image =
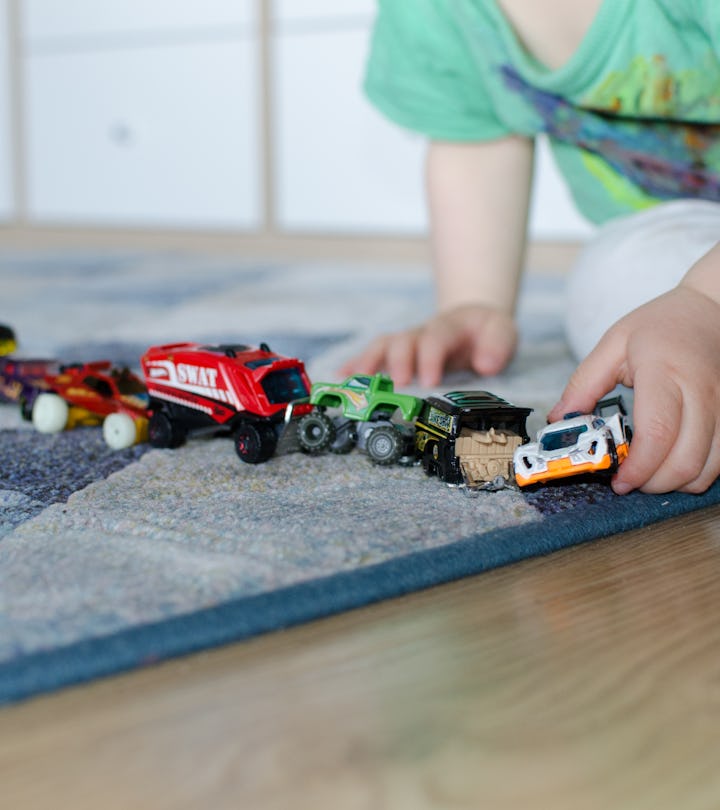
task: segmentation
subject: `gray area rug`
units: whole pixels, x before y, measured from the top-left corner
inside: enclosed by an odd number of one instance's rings
[[[332,613],[657,520],[715,502],[716,489],[701,498],[682,496],[617,498],[604,483],[586,481],[522,492],[507,490],[470,497],[425,476],[419,467],[374,467],[362,453],[313,457],[288,452],[260,465],[242,464],[228,439],[198,438],[175,450],[155,450],[142,445],[121,452],[107,449],[97,428],[80,428],[53,436],[39,435],[22,419],[16,406],[0,405],[0,703]],[[377,331],[413,323],[431,311],[429,274],[422,268],[321,263],[285,265],[182,255],[0,255],[0,321],[15,327],[24,356],[54,356],[66,361],[108,359],[137,367],[140,354],[152,343],[181,341],[269,343],[276,351],[305,359],[311,379],[336,379],[339,362]],[[540,427],[573,367],[559,327],[563,301],[561,279],[530,275],[521,295],[522,339],[517,357],[506,374],[490,380],[455,374],[442,389],[483,388],[535,410],[529,421],[530,433]]]

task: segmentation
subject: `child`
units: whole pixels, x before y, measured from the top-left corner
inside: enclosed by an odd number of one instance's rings
[[[615,492],[705,491],[720,473],[720,217],[720,2],[709,0],[380,0],[366,83],[369,98],[397,123],[428,135],[427,183],[438,311],[428,322],[408,331],[382,336],[343,367],[346,373],[386,369],[400,386],[416,375],[424,386],[437,386],[445,369],[463,367],[487,375],[499,373],[513,356],[517,339],[513,313],[523,259],[535,135],[545,131],[580,211],[603,227],[581,256],[569,284],[568,337],[581,362],[548,419],[557,420],[567,411],[590,411],[596,401],[620,383],[634,387],[634,438],[629,457],[612,480]]]

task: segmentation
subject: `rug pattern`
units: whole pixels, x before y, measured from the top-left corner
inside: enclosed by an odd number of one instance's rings
[[[559,488],[466,495],[425,476],[417,466],[377,468],[363,455],[309,457],[299,453],[282,454],[261,465],[242,464],[227,439],[195,438],[177,450],[153,450],[144,445],[115,453],[105,448],[99,428],[81,428],[55,436],[41,436],[20,418],[17,408],[3,405],[0,409],[0,702],[346,609],[700,507],[719,498],[714,489],[700,500],[677,496],[616,498],[606,484],[582,481]],[[338,362],[377,331],[414,323],[431,309],[431,287],[427,271],[421,268],[318,264],[288,266],[184,255],[5,255],[0,258],[0,320],[16,328],[24,355],[55,356],[67,361],[109,359],[136,367],[142,350],[155,342],[186,341],[270,343],[278,352],[304,358],[312,379],[335,379]],[[517,357],[506,373],[489,381],[455,374],[444,389],[481,387],[534,409],[529,428],[538,429],[573,367],[560,330],[561,280],[531,275],[521,295],[522,339]]]

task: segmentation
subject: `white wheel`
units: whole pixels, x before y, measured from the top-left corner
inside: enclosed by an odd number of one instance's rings
[[[117,450],[130,447],[135,444],[137,437],[137,433],[135,421],[129,415],[122,413],[114,413],[107,416],[103,423],[103,436],[106,443],[111,449]]]
[[[32,411],[32,423],[39,432],[49,434],[61,432],[67,426],[69,414],[69,407],[67,402],[58,395],[50,393],[42,393],[36,398]]]

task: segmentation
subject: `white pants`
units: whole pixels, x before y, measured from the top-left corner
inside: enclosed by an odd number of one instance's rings
[[[572,270],[567,289],[566,332],[571,349],[578,360],[584,358],[597,343],[607,329],[627,313],[676,286],[691,266],[720,240],[720,203],[692,200],[679,200],[658,205],[650,209],[614,220],[602,226],[580,254]]]

